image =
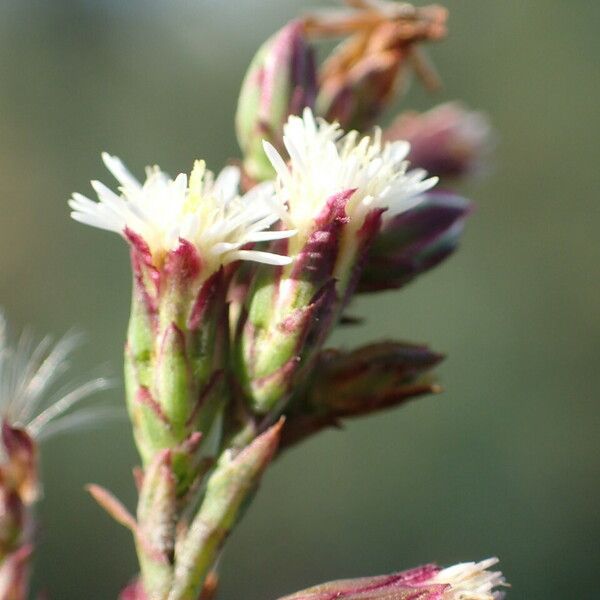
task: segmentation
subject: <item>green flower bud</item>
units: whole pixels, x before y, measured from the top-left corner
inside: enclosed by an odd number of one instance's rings
[[[236,128],[238,140],[244,155],[244,167],[247,175],[256,182],[272,178],[274,171],[264,152],[262,143],[265,139],[278,148],[282,147],[283,126],[290,114],[301,114],[304,107],[314,105],[317,85],[315,64],[312,48],[308,45],[304,36],[304,27],[302,21],[293,21],[280,30],[261,46],[250,65],[242,85],[236,115]]]
[[[205,279],[202,260],[194,248],[182,241],[177,249],[170,252],[159,270],[149,260],[147,248],[143,241],[130,233],[134,274],[134,289],[126,352],[126,383],[128,407],[133,423],[136,440],[145,465],[149,465],[160,450],[178,447],[195,432],[207,433],[225,401],[223,378],[225,340],[227,329],[227,316],[224,295],[226,286],[224,271],[220,270]],[[195,477],[193,461],[173,461],[177,476],[177,488],[185,492],[184,482],[190,483]]]

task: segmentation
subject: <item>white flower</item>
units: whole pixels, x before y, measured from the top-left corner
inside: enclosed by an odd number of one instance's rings
[[[322,119],[316,120],[310,109],[306,107],[302,118],[292,115],[284,127],[284,143],[290,159],[289,166],[271,144],[264,142],[265,151],[277,173],[276,191],[282,203],[287,203],[288,208],[285,223],[301,232],[308,232],[315,218],[331,196],[352,189],[356,190],[346,206],[351,228],[358,231],[367,213],[374,208],[386,209],[384,217],[389,218],[418,204],[421,194],[435,185],[439,179],[435,177],[426,179],[427,173],[423,169],[408,170],[408,163],[405,159],[410,149],[408,142],[398,141],[382,145],[381,132],[377,129],[372,139],[367,136],[361,138],[355,130],[345,135],[337,123],[331,124]]]
[[[13,347],[9,343],[6,321],[0,311],[0,417],[7,421],[9,425],[23,427],[30,435],[39,440],[60,431],[95,421],[108,415],[107,410],[114,415],[114,409],[98,406],[69,413],[71,408],[95,392],[109,387],[110,382],[104,378],[97,378],[75,386],[61,386],[58,390],[56,385],[69,366],[69,359],[75,346],[79,343],[79,336],[72,334],[66,336],[53,346],[49,337],[38,342],[26,331]]]
[[[452,587],[442,595],[444,600],[500,600],[503,596],[502,592],[495,591],[494,588],[507,585],[501,571],[489,571],[488,569],[499,562],[497,558],[489,558],[478,563],[472,562],[458,564],[439,571],[429,583],[448,584]]]
[[[129,230],[140,236],[148,245],[155,259],[160,261],[165,254],[178,246],[181,238],[196,246],[204,262],[215,269],[224,264],[241,259],[279,265],[288,264],[291,258],[267,252],[243,249],[246,244],[285,238],[293,235],[295,231],[265,231],[283,216],[282,209],[273,193],[272,183],[259,185],[243,196],[238,193],[240,173],[237,167],[225,167],[216,179],[211,171],[207,170],[204,161],[196,161],[189,179],[185,174],[180,174],[173,180],[157,167],[146,168],[146,182],[141,184],[117,157],[102,153],[104,163],[120,184],[118,195],[98,181],[91,181],[100,201],[95,202],[80,194],[75,193],[69,203],[73,211],[70,215],[77,221],[124,235]]]

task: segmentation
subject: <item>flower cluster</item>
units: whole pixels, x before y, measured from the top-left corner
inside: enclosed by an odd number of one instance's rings
[[[61,387],[57,384],[68,369],[70,358],[80,337],[73,334],[66,336],[54,346],[48,337],[38,342],[26,331],[15,344],[10,342],[6,320],[0,312],[0,417],[1,421],[0,450],[0,598],[24,600],[27,595],[29,558],[33,550],[34,526],[32,508],[41,493],[38,469],[39,443],[45,439],[62,431],[89,424],[95,424],[114,412],[108,406],[79,407],[80,403],[96,392],[106,388],[110,382],[104,378],[96,378],[78,385]]]
[[[98,502],[133,533],[140,562],[140,578],[128,586],[123,598],[162,600],[195,600],[216,586],[212,571],[222,546],[271,460],[282,450],[344,419],[387,408],[439,389],[430,371],[443,357],[423,345],[383,341],[345,352],[324,347],[336,325],[349,321],[345,313],[355,294],[402,287],[449,256],[457,248],[470,204],[449,191],[434,191],[439,176],[423,167],[450,163],[465,126],[450,128],[443,146],[423,143],[432,121],[426,118],[409,141],[399,134],[398,124],[386,132],[372,126],[412,68],[429,84],[434,76],[422,59],[421,43],[444,37],[446,11],[435,6],[422,8],[376,0],[360,0],[344,10],[315,14],[289,23],[262,46],[250,66],[240,94],[236,123],[242,155],[240,166],[228,165],[216,176],[198,159],[190,174],[172,178],[156,167],[148,167],[144,183],[135,178],[118,158],[105,153],[102,160],[119,184],[117,192],[93,180],[97,201],[75,193],[69,202],[74,220],[120,234],[130,246],[133,294],[125,353],[126,401],[143,467],[137,474],[139,500],[135,517],[107,491],[95,485],[89,489]],[[494,560],[442,569],[432,566],[377,580],[383,593],[367,596],[444,600],[500,598],[494,590],[504,582],[500,574],[487,571]],[[289,598],[362,598],[375,580],[330,583]],[[320,39],[342,35],[346,38],[320,66],[312,45]],[[471,142],[456,175],[466,173],[485,143],[483,137]]]

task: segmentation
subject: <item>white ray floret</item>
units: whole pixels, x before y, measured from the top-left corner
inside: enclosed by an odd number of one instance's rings
[[[80,336],[73,334],[68,334],[54,346],[48,336],[37,343],[28,332],[23,333],[15,345],[9,343],[6,321],[0,311],[0,417],[12,426],[24,427],[34,438],[39,440],[62,430],[91,423],[116,411],[106,406],[87,407],[71,412],[71,409],[97,391],[105,389],[111,385],[110,381],[102,377],[96,378],[78,385],[60,386],[60,380],[69,367],[69,360],[74,348],[79,344]]]
[[[141,183],[129,172],[120,159],[103,152],[102,157],[106,166],[120,184],[119,195],[96,180],[92,185],[98,196],[98,203],[76,192],[69,203],[74,220],[124,235],[127,229],[140,236],[148,245],[154,257],[159,260],[168,252],[176,248],[182,239],[194,245],[206,263],[215,267],[240,259],[279,265],[288,264],[292,259],[272,253],[244,248],[249,244],[294,236],[295,231],[269,231],[270,227],[282,218],[283,210],[270,183],[260,184],[241,197],[238,192],[240,177],[239,168],[231,166],[224,168],[216,178],[203,161],[196,161],[190,177],[180,173],[174,180],[157,167],[146,168],[146,181]]]
[[[494,588],[507,585],[501,571],[493,571],[487,570],[499,562],[497,558],[490,558],[477,563],[471,562],[458,564],[442,570],[436,574],[431,583],[449,584],[451,588],[443,595],[443,600],[500,600],[504,597],[503,593]]]
[[[274,147],[264,141],[265,150],[277,174],[276,192],[281,202],[287,204],[286,224],[301,231],[309,229],[311,223],[331,196],[352,189],[356,190],[347,204],[346,210],[353,228],[358,229],[362,224],[367,213],[374,208],[387,209],[383,218],[388,218],[411,208],[420,202],[422,194],[434,186],[439,181],[437,177],[427,178],[427,173],[423,169],[408,170],[409,163],[405,160],[411,147],[404,140],[382,144],[380,131],[376,130],[373,137],[360,137],[356,130],[345,134],[336,122],[331,124],[322,119],[315,119],[311,110],[306,107],[302,117],[290,116],[284,128],[284,143],[289,156],[289,166]]]

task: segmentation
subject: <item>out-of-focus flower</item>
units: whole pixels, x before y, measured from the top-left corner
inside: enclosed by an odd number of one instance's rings
[[[279,600],[366,600],[501,600],[505,595],[495,588],[506,586],[505,580],[501,572],[488,570],[499,562],[497,558],[491,558],[477,563],[473,562],[463,563],[444,569],[432,564],[402,572],[388,575],[336,581],[319,585],[285,597]]]
[[[6,320],[0,312],[0,412],[3,423],[12,429],[21,431],[36,442],[68,429],[89,423],[107,415],[107,407],[95,406],[72,411],[74,407],[94,393],[110,386],[110,381],[103,377],[96,378],[78,385],[61,385],[60,381],[68,370],[73,352],[81,340],[81,336],[73,333],[67,335],[53,346],[50,336],[37,342],[29,332],[25,332],[16,344],[10,344]],[[26,444],[19,434],[5,432],[2,458],[10,458],[24,451]]]
[[[32,550],[33,519],[31,508],[41,493],[38,470],[38,446],[40,441],[56,433],[104,420],[113,411],[107,407],[95,406],[84,408],[77,406],[93,393],[106,388],[110,382],[104,378],[97,378],[79,385],[60,386],[60,380],[68,369],[71,355],[80,337],[70,334],[53,346],[49,337],[37,343],[29,333],[24,333],[16,344],[10,343],[5,319],[0,312],[0,411],[1,425],[0,448],[0,597],[15,600],[22,600],[26,597],[27,585],[28,560]]]
[[[411,144],[409,159],[414,166],[433,171],[442,178],[463,176],[476,174],[484,170],[494,144],[493,129],[487,116],[480,112],[469,110],[458,102],[449,102],[435,107],[427,112],[419,113],[410,111],[400,114],[388,129],[384,133],[384,139],[389,141],[406,140]]]
[[[304,107],[313,107],[316,95],[316,69],[313,50],[305,38],[304,25],[301,21],[297,20],[289,23],[263,44],[250,64],[241,89],[236,116],[236,128],[238,140],[244,156],[244,168],[247,176],[256,181],[273,178],[273,170],[264,152],[262,143],[263,139],[281,149],[282,129],[289,115],[301,113]]]
[[[347,2],[348,8],[325,10],[316,13],[307,19],[307,31],[321,36],[344,35],[350,36],[335,49],[325,62],[319,72],[319,93],[316,104],[317,113],[330,120],[338,120],[344,127],[364,131],[371,127],[389,103],[405,86],[408,73],[415,70],[429,87],[438,87],[437,76],[424,57],[421,48],[421,43],[442,39],[446,33],[447,10],[439,6],[415,7],[407,3],[381,0],[354,0]]]
[[[100,200],[95,202],[76,192],[69,203],[74,219],[88,225],[116,232],[129,239],[133,236],[141,239],[147,245],[156,267],[161,266],[167,254],[176,250],[184,241],[193,247],[201,260],[204,277],[208,277],[221,266],[237,260],[251,260],[273,264],[288,264],[289,258],[269,253],[243,248],[250,244],[293,236],[293,231],[265,231],[281,217],[281,207],[277,206],[270,184],[258,186],[242,197],[238,193],[240,174],[236,167],[226,167],[216,179],[211,171],[207,170],[204,161],[197,161],[189,179],[182,173],[173,180],[157,167],[147,168],[146,179],[143,185],[129,172],[120,159],[103,152],[104,163],[120,184],[121,195],[116,194],[100,182],[93,180],[92,185]]]

